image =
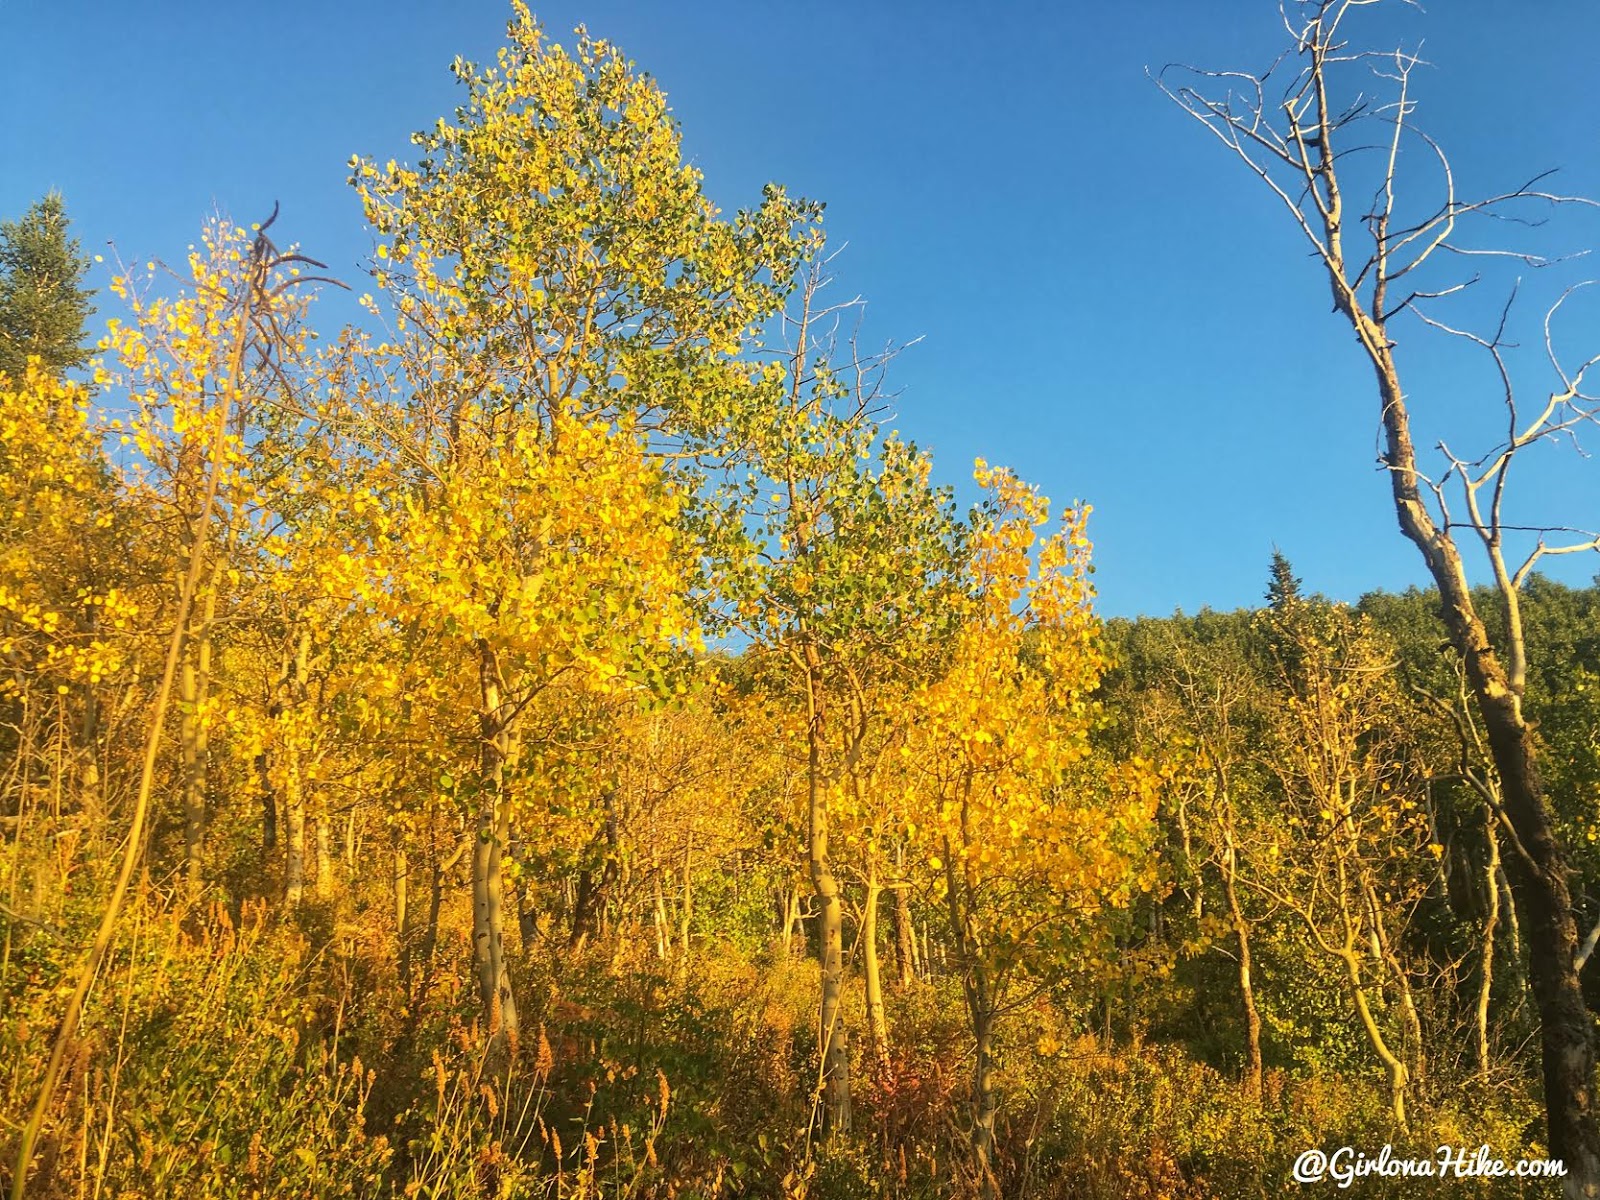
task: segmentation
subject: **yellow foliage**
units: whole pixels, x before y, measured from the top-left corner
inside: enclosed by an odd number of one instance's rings
[[[99,433],[90,420],[87,390],[81,385],[47,375],[35,359],[18,381],[0,376],[0,509],[7,517],[0,525],[0,654],[10,669],[0,681],[0,695],[16,694],[33,685],[50,691],[107,680],[123,671],[129,663],[128,631],[141,611],[135,598],[93,566],[107,557],[117,497],[109,467],[100,448]]]
[[[906,749],[907,808],[947,897],[954,892],[980,944],[995,946],[1003,956],[1020,950],[1043,922],[1057,935],[1068,934],[1078,918],[1154,882],[1147,847],[1158,779],[1149,762],[1109,762],[1091,744],[1099,713],[1092,697],[1106,664],[1092,607],[1086,506],[1065,512],[1057,533],[1040,537],[1049,520],[1049,502],[1009,472],[979,462],[974,475],[992,496],[975,517],[962,622],[943,673],[912,698]]]

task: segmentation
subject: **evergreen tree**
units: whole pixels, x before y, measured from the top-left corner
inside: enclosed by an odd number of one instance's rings
[[[83,342],[86,320],[92,312],[92,291],[80,286],[90,263],[81,253],[77,240],[68,236],[68,223],[61,194],[53,192],[31,206],[18,222],[0,222],[0,374],[20,378],[29,355],[39,356],[48,372],[56,375],[83,364],[87,355]]]
[[[1258,627],[1271,661],[1277,663],[1277,669],[1291,678],[1297,677],[1304,661],[1302,641],[1311,625],[1320,625],[1328,613],[1326,602],[1308,606],[1301,591],[1302,585],[1286,556],[1275,546],[1273,550],[1268,585],[1265,594],[1266,607],[1257,613]]]
[[[1293,574],[1290,562],[1278,548],[1274,547],[1271,564],[1269,582],[1265,597],[1269,608],[1276,612],[1280,612],[1302,599],[1300,579]]]

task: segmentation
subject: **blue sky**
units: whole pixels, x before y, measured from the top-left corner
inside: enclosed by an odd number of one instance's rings
[[[1259,599],[1275,542],[1312,589],[1345,598],[1425,580],[1415,552],[1400,538],[1374,461],[1377,411],[1369,379],[1316,271],[1271,198],[1145,78],[1171,60],[1245,69],[1270,61],[1282,37],[1273,0],[1147,0],[1143,3],[845,4],[562,2],[534,6],[558,41],[578,22],[616,43],[663,84],[712,197],[728,210],[753,202],[768,179],[825,202],[840,291],[867,297],[869,332],[879,339],[924,339],[897,362],[899,429],[935,452],[944,479],[965,481],[975,455],[1012,466],[1056,499],[1092,501],[1102,608],[1111,615],[1231,607]],[[500,43],[509,9],[498,0],[91,4],[68,0],[0,0],[0,216],[13,217],[47,189],[60,188],[87,250],[111,241],[129,261],[179,257],[214,207],[248,224],[281,202],[280,230],[355,283],[370,244],[344,169],[352,153],[405,159],[408,134],[454,108],[453,55],[487,61]],[[1375,41],[1425,39],[1419,120],[1450,150],[1464,192],[1502,190],[1547,167],[1562,167],[1561,188],[1600,196],[1600,94],[1593,86],[1600,8],[1586,0],[1449,0],[1423,16],[1400,8],[1370,24]],[[1461,349],[1409,330],[1402,352],[1425,446],[1444,436],[1462,453],[1488,449],[1497,419],[1492,381]],[[1544,456],[1518,481],[1524,522],[1600,523],[1600,465],[1565,456]],[[1522,316],[1531,318],[1595,263],[1553,268],[1527,279]],[[1600,300],[1577,299],[1558,333],[1572,349],[1600,348]],[[1559,229],[1565,248],[1600,246],[1600,216],[1574,212]],[[1600,555],[1553,561],[1553,575],[1582,583],[1600,570]],[[1524,353],[1530,397],[1552,382]],[[1529,348],[1539,339],[1536,320],[1519,330]]]

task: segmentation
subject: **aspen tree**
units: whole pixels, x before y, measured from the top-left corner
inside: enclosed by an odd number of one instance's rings
[[[388,534],[352,552],[372,566],[368,600],[419,632],[445,639],[477,692],[475,750],[460,766],[458,796],[476,812],[473,862],[474,938],[486,1025],[498,1043],[515,1041],[517,1018],[502,936],[502,865],[530,780],[523,717],[550,686],[607,691],[660,684],[660,657],[696,637],[685,583],[699,553],[682,529],[696,486],[687,469],[695,452],[719,440],[752,380],[738,357],[752,331],[780,303],[792,272],[801,212],[773,187],[758,209],[723,220],[705,198],[659,88],[608,44],[580,32],[572,52],[550,43],[520,2],[494,67],[454,64],[467,97],[454,117],[413,138],[421,153],[414,167],[355,160],[353,177],[378,240],[373,275],[394,309],[399,338],[383,350],[402,403],[368,410],[379,460],[393,465],[374,492],[398,501]]]
[[[1010,472],[979,462],[974,476],[990,497],[971,517],[960,622],[942,673],[913,697],[905,755],[908,771],[906,802],[926,864],[936,881],[960,975],[975,1054],[969,1109],[974,1170],[985,1197],[999,1195],[994,1156],[999,1096],[997,1027],[1018,977],[1078,944],[1095,913],[1153,885],[1153,861],[1147,854],[1155,800],[1155,775],[1145,760],[1110,761],[1094,751],[1089,737],[1098,717],[1093,695],[1105,666],[1088,574],[1087,508],[1068,509],[1056,534],[1039,536],[1049,519],[1049,503]]]
[[[207,573],[212,521],[223,523],[246,502],[239,416],[252,401],[251,377],[279,351],[284,322],[300,306],[291,295],[305,257],[278,251],[266,234],[277,212],[252,237],[243,230],[216,224],[207,231],[204,250],[190,254],[190,290],[170,299],[150,297],[121,277],[112,289],[129,301],[134,322],[112,321],[108,339],[134,414],[129,437],[148,465],[140,498],[158,503],[177,520],[186,561],[178,585],[160,680],[154,693],[129,828],[113,885],[67,998],[32,1111],[20,1134],[12,1186],[12,1200],[23,1200],[35,1145],[44,1125],[90,989],[114,937],[132,878],[143,850],[167,714],[193,628],[191,623]]]

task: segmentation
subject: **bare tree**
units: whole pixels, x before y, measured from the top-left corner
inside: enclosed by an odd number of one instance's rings
[[[1290,48],[1262,75],[1166,67],[1158,81],[1165,93],[1211,132],[1274,193],[1312,249],[1331,286],[1334,308],[1349,324],[1376,378],[1382,434],[1382,457],[1402,533],[1416,546],[1440,592],[1442,617],[1463,661],[1500,781],[1499,817],[1530,959],[1530,980],[1541,1020],[1545,1097],[1551,1153],[1566,1162],[1566,1195],[1600,1197],[1600,1141],[1594,1093],[1595,1035],[1579,982],[1580,944],[1568,880],[1568,861],[1541,782],[1536,741],[1522,707],[1527,661],[1518,592],[1538,562],[1549,555],[1600,549],[1596,533],[1554,526],[1512,525],[1503,513],[1512,464],[1540,442],[1574,438],[1600,408],[1584,380],[1596,357],[1570,367],[1557,356],[1550,330],[1570,291],[1545,314],[1545,346],[1556,384],[1530,412],[1514,384],[1506,353],[1508,301],[1489,335],[1457,328],[1438,318],[1435,304],[1476,284],[1473,268],[1497,262],[1538,266],[1549,260],[1510,247],[1480,248],[1464,238],[1481,217],[1530,224],[1529,207],[1591,203],[1544,190],[1545,176],[1489,198],[1462,200],[1445,150],[1413,124],[1412,77],[1423,61],[1413,52],[1362,50],[1344,40],[1345,20],[1383,0],[1286,0],[1280,9]],[[1396,350],[1395,328],[1409,320],[1479,347],[1490,361],[1504,407],[1504,439],[1481,457],[1467,460],[1440,444],[1442,469],[1432,478],[1420,467]],[[1481,547],[1494,581],[1505,632],[1492,642],[1469,588],[1459,536]],[[1420,148],[1433,174],[1433,197],[1417,209],[1401,179],[1402,147]],[[1465,264],[1467,273],[1432,279],[1447,264]]]

